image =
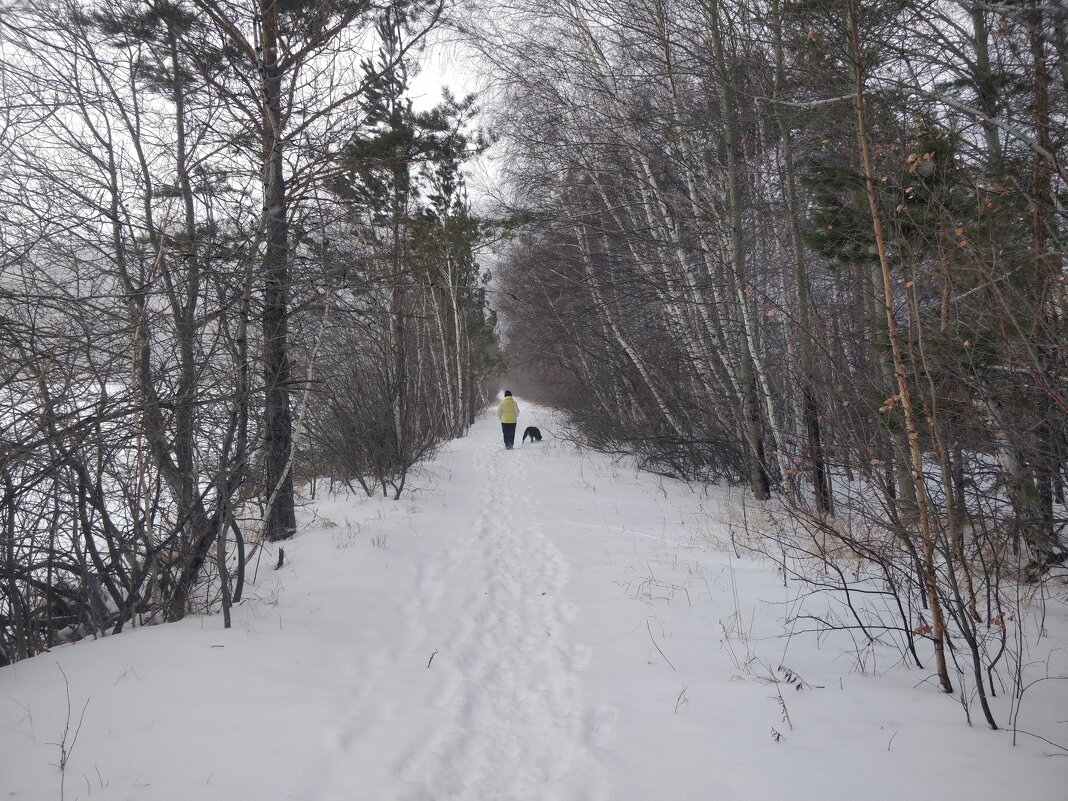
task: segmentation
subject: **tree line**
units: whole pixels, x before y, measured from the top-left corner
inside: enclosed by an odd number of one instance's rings
[[[477,252],[489,234],[468,200],[462,164],[484,148],[473,99],[446,96],[434,110],[416,111],[409,96],[409,73],[428,36],[444,22],[444,6],[432,0],[233,3],[209,0],[96,3],[17,0],[5,3],[0,21],[0,348],[0,666],[72,639],[180,617],[195,607],[241,600],[246,565],[260,542],[285,539],[295,533],[295,483],[318,476],[399,498],[409,468],[447,438],[464,435],[501,360]]]
[[[511,365],[526,391],[568,411],[577,437],[601,450],[636,455],[644,467],[686,479],[741,482],[765,512],[766,536],[753,544],[819,590],[884,594],[888,614],[872,620],[844,601],[842,619],[816,621],[819,626],[858,629],[869,644],[893,636],[909,659],[921,664],[917,643],[929,642],[940,688],[979,701],[989,726],[997,725],[986,699],[1020,676],[1021,647],[1009,622],[1043,596],[1039,587],[1064,573],[1068,442],[1068,295],[1065,282],[1066,178],[1063,163],[1068,103],[1068,10],[1054,2],[944,2],[940,0],[555,0],[544,4],[514,0],[469,33],[501,78],[496,125],[508,149],[504,201],[527,222],[500,268]]]

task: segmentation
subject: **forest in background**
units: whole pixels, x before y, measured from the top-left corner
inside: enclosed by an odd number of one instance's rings
[[[1008,622],[1063,585],[1068,457],[1068,295],[1065,282],[1066,185],[1063,161],[1068,103],[1068,8],[1057,2],[956,2],[900,0],[559,0],[486,5],[470,36],[501,77],[503,98],[494,122],[507,150],[504,202],[527,223],[498,270],[514,388],[569,412],[577,440],[604,451],[636,455],[646,468],[689,480],[742,482],[755,502],[753,548],[780,562],[785,574],[843,598],[842,618],[808,623],[855,631],[860,642],[895,637],[905,659],[918,665],[929,642],[940,687],[979,707],[992,728],[989,695],[1020,691],[1025,645]],[[885,596],[886,615],[858,614],[848,598],[860,592]]]
[[[443,5],[429,0],[231,3],[220,0],[112,2],[3,2],[0,34],[0,666],[63,642],[122,631],[125,626],[179,619],[193,609],[223,608],[241,599],[245,569],[261,540],[282,540],[295,533],[294,482],[318,477],[399,498],[409,469],[448,438],[464,435],[500,366],[494,317],[485,305],[486,274],[474,255],[489,234],[468,200],[462,164],[485,148],[472,99],[448,95],[431,111],[414,110],[408,78],[427,36],[443,23]]]

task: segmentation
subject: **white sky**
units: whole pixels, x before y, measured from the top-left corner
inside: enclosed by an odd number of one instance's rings
[[[463,43],[455,32],[442,27],[432,32],[428,45],[420,60],[419,70],[410,78],[410,93],[415,110],[429,110],[441,102],[443,88],[448,88],[456,97],[461,98],[470,93],[476,93],[480,99],[479,105],[484,108],[491,77],[487,72],[478,72],[476,55]],[[491,152],[468,163],[464,169],[472,202],[476,209],[484,210],[489,197],[495,193],[494,187],[497,179]],[[485,125],[487,120],[478,120],[476,124]]]

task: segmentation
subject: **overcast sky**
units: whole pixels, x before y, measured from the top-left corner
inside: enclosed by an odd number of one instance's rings
[[[447,87],[457,98],[473,92],[479,95],[483,107],[491,76],[485,72],[477,72],[477,61],[471,49],[462,43],[455,32],[444,28],[439,28],[432,32],[429,45],[421,57],[419,71],[410,79],[410,92],[415,110],[427,110],[442,102],[442,87]],[[483,210],[488,198],[496,192],[496,178],[493,166],[493,155],[490,153],[466,165],[464,172],[468,180],[468,188],[473,205]],[[484,126],[488,123],[483,119],[477,123]]]

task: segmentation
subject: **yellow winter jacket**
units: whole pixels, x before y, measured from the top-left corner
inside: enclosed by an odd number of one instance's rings
[[[498,418],[503,423],[516,424],[519,410],[518,405],[512,396],[506,396],[500,403],[498,410]]]

